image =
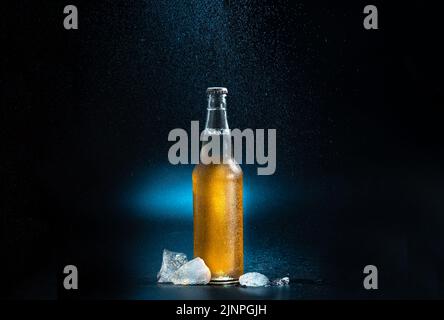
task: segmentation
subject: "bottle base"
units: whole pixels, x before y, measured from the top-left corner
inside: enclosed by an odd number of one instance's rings
[[[235,285],[239,284],[239,280],[237,279],[228,278],[226,279],[211,279],[209,283],[211,285],[219,285],[224,286]]]

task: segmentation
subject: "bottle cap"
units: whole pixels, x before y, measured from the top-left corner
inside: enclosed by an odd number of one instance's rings
[[[228,94],[228,92],[227,88],[223,87],[210,87],[206,89],[207,95],[214,94]]]

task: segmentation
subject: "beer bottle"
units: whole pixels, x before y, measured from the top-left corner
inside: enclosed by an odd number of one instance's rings
[[[194,256],[202,258],[212,272],[211,284],[226,284],[237,283],[239,276],[243,274],[243,207],[242,203],[243,181],[243,174],[240,166],[236,163],[232,154],[230,131],[227,120],[226,103],[227,89],[222,87],[207,88],[208,105],[205,129],[202,133],[204,142],[219,138],[221,147],[219,161],[208,162],[208,153],[203,151],[208,143],[203,143],[200,153],[200,163],[195,166],[192,176],[193,192],[194,238]],[[211,159],[216,159],[213,154]]]

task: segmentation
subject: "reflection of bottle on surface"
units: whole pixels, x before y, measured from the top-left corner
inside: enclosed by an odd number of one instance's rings
[[[212,276],[211,283],[236,283],[239,277],[243,273],[243,225],[242,186],[243,175],[240,167],[234,160],[231,153],[231,148],[222,148],[220,164],[199,164],[194,168],[192,177],[193,185],[194,233],[194,256],[202,258],[210,269]],[[226,114],[226,102],[227,88],[207,88],[208,102],[206,126],[202,135],[213,138],[220,138],[221,144],[223,140],[229,141],[230,134]],[[201,161],[205,155],[201,153]]]

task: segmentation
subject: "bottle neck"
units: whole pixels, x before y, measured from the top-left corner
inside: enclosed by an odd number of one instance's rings
[[[203,134],[204,139],[202,144],[201,155],[201,161],[206,164],[213,163],[227,163],[231,158],[231,137],[227,119],[226,106],[226,93],[219,93],[215,92],[208,95],[208,100],[207,115],[205,127]],[[207,149],[210,148],[209,141],[215,139],[219,139],[219,150],[215,149],[211,146],[211,152]]]
[[[213,131],[220,133],[228,132],[229,130],[226,111],[226,94],[213,93],[208,95],[207,117],[206,120],[205,129],[209,131]]]

